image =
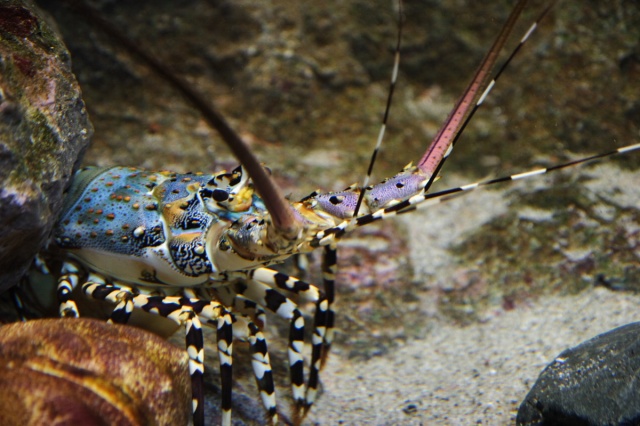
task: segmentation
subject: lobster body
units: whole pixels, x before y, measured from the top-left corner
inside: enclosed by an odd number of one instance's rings
[[[153,172],[123,167],[83,169],[76,174],[53,237],[54,247],[62,252],[64,259],[58,283],[61,316],[74,317],[80,315],[71,295],[80,282],[86,296],[116,304],[109,321],[127,323],[134,307],[164,316],[186,327],[192,379],[202,381],[203,355],[199,316],[218,327],[218,346],[224,386],[229,396],[223,407],[223,424],[230,423],[231,346],[233,339],[249,340],[254,352],[253,368],[269,415],[275,421],[276,409],[270,363],[262,330],[265,308],[291,321],[289,359],[293,392],[299,411],[306,410],[315,397],[321,360],[326,358],[332,339],[333,313],[329,308],[333,295],[333,264],[328,267],[325,281],[326,295],[315,286],[266,268],[295,254],[306,253],[324,245],[335,258],[334,241],[358,224],[351,218],[362,189],[355,186],[333,193],[314,193],[298,202],[289,202],[286,206],[299,225],[299,231],[293,239],[280,233],[261,197],[254,193],[253,184],[241,166],[229,173],[204,174]],[[405,194],[418,195],[421,187],[414,182],[427,180],[418,172],[405,170],[395,177],[372,187],[364,198],[363,210],[391,205],[407,198]],[[313,347],[308,387],[305,391],[303,368],[304,321],[294,299],[316,303]],[[201,395],[194,390],[194,422],[202,422]]]
[[[215,174],[179,174],[166,171],[152,172],[126,167],[86,168],[76,174],[54,236],[55,245],[79,261],[88,270],[130,285],[169,287],[213,286],[227,280],[229,273],[247,271],[279,262],[294,254],[310,252],[322,244],[323,232],[341,224],[347,226],[361,190],[354,186],[339,192],[315,193],[291,205],[292,210],[303,226],[297,240],[283,247],[277,243],[280,237],[271,227],[269,213],[240,166],[230,173],[225,171]],[[373,207],[380,209],[420,193],[425,177],[414,170],[406,171],[368,189],[362,211],[368,214]]]
[[[83,169],[76,174],[54,236],[56,245],[76,258],[89,269],[134,285],[187,287],[203,284],[225,267],[212,263],[205,247],[207,239],[216,239],[232,223],[244,215],[265,209],[259,198],[251,190],[239,169],[231,173],[205,174],[179,174],[168,172],[149,172],[133,168],[116,167],[107,169],[93,168]]]

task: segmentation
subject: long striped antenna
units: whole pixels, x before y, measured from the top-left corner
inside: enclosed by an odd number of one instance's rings
[[[376,221],[389,218],[416,210],[442,203],[476,189],[505,182],[525,179],[560,170],[566,168],[616,155],[640,150],[640,143],[637,143],[597,154],[544,168],[540,168],[488,180],[480,181],[428,194],[424,192],[386,208],[378,210],[370,214],[360,216],[354,220],[346,220],[336,226],[317,233],[311,246],[325,246],[333,242],[352,230],[356,227],[364,226]]]
[[[533,169],[528,171],[510,175],[477,182],[428,194],[424,194],[424,201],[432,199],[438,200],[438,203],[451,198],[455,195],[461,195],[461,193],[471,191],[478,188],[506,182],[525,179],[549,173],[581,164],[598,160],[612,156],[640,150],[640,143],[618,148],[614,150],[601,153],[544,168]],[[396,213],[401,214],[407,213],[417,209],[422,208],[421,202],[419,199],[415,204],[406,206],[401,206],[397,208]]]
[[[526,4],[526,0],[520,0],[511,13],[507,21],[490,50],[486,55],[467,88],[457,103],[454,109],[436,135],[434,139],[418,164],[418,168],[430,178],[424,189],[425,193],[430,188],[457,141],[469,122],[512,60],[537,27],[539,23],[548,13],[555,3],[555,0],[547,6],[521,39],[518,45],[490,81],[486,81],[497,59],[499,53],[513,28],[518,17]]]
[[[404,17],[403,6],[403,0],[398,0],[398,7],[397,40],[394,56],[394,62],[385,109],[375,148],[372,153],[366,175],[362,185],[358,200],[352,217],[356,218],[360,209],[371,178],[373,168],[384,137],[386,129],[394,92],[396,85],[400,61],[402,33]]]

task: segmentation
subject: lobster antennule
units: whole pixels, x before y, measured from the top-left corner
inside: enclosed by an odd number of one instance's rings
[[[393,202],[371,213],[359,216],[354,220],[345,220],[333,227],[317,232],[313,240],[308,244],[312,247],[326,246],[334,242],[358,227],[367,225],[378,220],[388,219],[394,216],[448,201],[461,195],[479,188],[510,181],[520,180],[556,171],[581,164],[599,160],[619,154],[624,154],[634,151],[640,151],[640,142],[609,151],[600,153],[544,168],[540,168],[483,181],[476,182],[432,193],[417,193],[411,197]]]
[[[368,168],[362,185],[362,189],[358,197],[356,205],[353,211],[353,218],[357,217],[359,213],[366,194],[376,159],[381,147],[386,129],[396,84],[400,62],[400,56],[401,48],[404,13],[402,0],[398,0],[398,12],[397,35],[393,68],[390,81],[386,104],[383,117],[375,147],[372,153]]]
[[[400,2],[399,28],[396,55],[387,105],[376,147],[373,153],[364,186],[358,192],[355,210],[349,201],[354,197],[352,188],[340,193],[316,196],[316,200],[321,203],[324,210],[341,218],[352,217],[355,221],[362,206],[366,204],[368,213],[402,202],[421,192],[427,192],[436,179],[440,170],[470,119],[489,93],[496,81],[536,27],[538,22],[548,13],[554,3],[547,7],[521,39],[519,44],[492,79],[488,79],[492,69],[519,16],[526,4],[526,0],[520,0],[514,8],[491,48],[481,63],[469,84],[416,167],[408,167],[397,175],[373,187],[367,187],[369,177],[386,127],[392,94],[396,81],[401,37],[402,3]],[[330,205],[327,200],[335,205]]]
[[[526,4],[526,0],[520,0],[514,8],[491,48],[483,60],[451,113],[441,127],[417,167],[406,167],[403,171],[391,178],[371,187],[367,186],[373,164],[375,159],[386,127],[392,94],[396,82],[401,40],[402,2],[399,3],[399,28],[394,67],[386,109],[377,143],[368,170],[365,183],[361,188],[351,187],[341,192],[325,194],[315,194],[313,198],[322,210],[338,218],[343,219],[350,217],[355,221],[362,208],[365,214],[403,202],[420,193],[426,193],[438,176],[438,173],[467,124],[495,84],[499,77],[555,2],[548,5],[524,35],[509,57],[490,80],[490,74],[505,43]]]

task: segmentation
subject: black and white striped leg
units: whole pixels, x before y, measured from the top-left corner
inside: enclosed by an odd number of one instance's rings
[[[258,281],[272,287],[276,287],[283,290],[288,291],[298,296],[304,301],[315,302],[316,308],[314,316],[314,326],[313,330],[311,362],[307,388],[304,399],[301,419],[309,408],[314,402],[319,382],[319,374],[327,325],[329,305],[328,301],[324,294],[316,287],[308,283],[267,268],[260,268],[254,272],[253,278]],[[293,334],[289,338],[294,339]],[[291,332],[295,331],[292,326]]]
[[[294,424],[300,424],[298,420],[306,406],[306,394],[304,380],[304,358],[302,354],[304,347],[304,319],[301,313],[298,309],[294,309],[290,320],[289,337],[289,345],[288,350],[289,360],[290,376],[293,392],[295,407],[293,413],[292,412]]]
[[[250,343],[252,355],[252,366],[261,398],[271,424],[277,424],[277,410],[274,381],[266,341],[262,331],[265,321],[265,311],[253,301],[237,294],[227,287],[216,289],[209,289],[215,294],[211,295],[227,306],[233,306],[233,338]]]
[[[193,421],[194,425],[204,425],[204,342],[202,328],[198,316],[191,307],[185,307],[183,306],[176,318],[171,318],[177,322],[185,326],[186,336],[186,348],[189,358],[189,366],[192,388],[192,399]],[[228,404],[229,408],[227,413],[223,412],[223,425],[230,425],[230,400]],[[226,414],[229,419],[224,419]],[[172,314],[168,316],[170,318],[175,314]]]
[[[253,323],[249,323],[249,341],[251,346],[252,358],[252,365],[257,384],[263,404],[267,411],[268,419],[272,425],[277,423],[277,410],[275,394],[275,388],[266,339],[260,329]]]
[[[192,391],[193,419],[194,425],[199,426],[204,424],[204,396],[203,392],[204,350],[204,345],[201,324],[198,315],[201,314],[208,319],[215,320],[223,318],[221,335],[226,338],[224,346],[226,352],[220,358],[230,365],[231,361],[231,353],[228,324],[232,323],[228,313],[221,304],[214,302],[202,301],[198,299],[176,296],[151,296],[143,294],[134,294],[128,289],[105,283],[103,278],[95,274],[90,274],[91,281],[86,282],[82,287],[84,293],[91,298],[118,303],[125,299],[122,292],[130,292],[129,298],[134,307],[168,318],[185,327],[186,335],[186,347],[189,358],[189,364],[192,383]],[[222,422],[223,426],[230,426],[231,411],[230,394],[230,378],[226,378],[223,393],[228,395]]]
[[[199,312],[201,316],[207,319],[207,324],[211,325],[215,324],[217,331],[217,345],[220,365],[222,425],[231,425],[232,399],[232,369],[233,341],[234,337],[233,330],[233,315],[220,305],[209,304],[206,308]]]
[[[73,262],[69,261],[65,261],[62,266],[61,271],[61,275],[58,280],[57,289],[57,297],[59,305],[59,312],[61,317],[79,317],[79,314],[76,303],[72,299],[72,294],[73,290],[77,285],[79,281],[79,267]]]
[[[230,286],[225,286],[217,289],[209,289],[209,293],[211,298],[218,300],[226,306],[232,307],[231,311],[235,314],[240,314],[251,319],[252,322],[261,330],[263,330],[266,324],[266,311],[255,302],[237,294]],[[248,334],[244,337],[248,338]]]
[[[228,313],[226,313],[217,320],[217,342],[220,366],[221,384],[221,392],[222,424],[231,424],[232,396],[232,369],[233,337],[232,316]]]
[[[327,327],[327,322],[329,310],[329,304],[327,299],[323,297],[316,306],[316,310],[314,316],[314,333],[312,337],[312,350],[310,370],[305,397],[305,405],[302,417],[303,419],[311,406],[315,401],[319,384],[319,374],[322,367],[322,356],[325,351],[324,347],[324,343]]]
[[[297,307],[297,305],[278,291],[254,279],[241,283],[236,284],[235,291],[248,299],[252,300],[265,308],[290,321],[289,345],[288,352],[290,374],[293,397],[296,405],[294,412],[294,418],[302,409],[305,405],[304,364],[302,352],[304,344],[304,319]],[[267,268],[261,268],[259,271]]]
[[[108,283],[103,276],[95,273],[89,273],[87,280],[83,286],[83,291],[85,291],[87,284],[92,283],[97,286],[91,295],[93,298],[106,301],[116,305],[111,314],[107,322],[110,323],[125,324],[127,323],[134,308],[133,298],[134,294],[130,288],[120,283]]]
[[[330,353],[330,349],[334,338],[335,314],[332,308],[335,298],[335,279],[337,271],[337,248],[335,242],[324,247],[323,263],[322,267],[324,290],[328,302],[327,315],[327,320],[324,342],[324,347],[322,355],[321,368],[323,367]]]
[[[112,312],[107,323],[127,324],[134,308],[134,301],[133,303],[134,292],[129,288],[120,286],[119,283],[115,283],[113,287],[119,288],[119,292],[115,293],[115,302],[117,303]]]
[[[108,321],[110,323],[127,324],[133,310],[134,309],[133,296],[130,292],[121,292],[120,297],[121,299],[113,310]]]

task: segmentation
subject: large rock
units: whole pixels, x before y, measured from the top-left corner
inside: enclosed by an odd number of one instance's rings
[[[640,424],[640,384],[637,373],[640,369],[640,323],[636,322],[617,328],[587,341],[573,348],[564,351],[550,364],[545,368],[519,408],[517,419],[517,425],[545,426],[554,425],[631,425]]]
[[[47,319],[7,325],[0,328],[0,425],[80,424],[85,425],[117,424],[122,425],[172,425],[187,424],[191,416],[191,384],[188,371],[188,357],[185,351],[154,335],[136,328],[109,324],[91,319]]]
[[[0,292],[12,287],[24,274],[34,257],[46,240],[62,205],[63,192],[83,151],[86,147],[93,132],[87,116],[79,87],[71,70],[69,53],[56,32],[48,25],[40,11],[27,1],[9,0],[0,4]]]

